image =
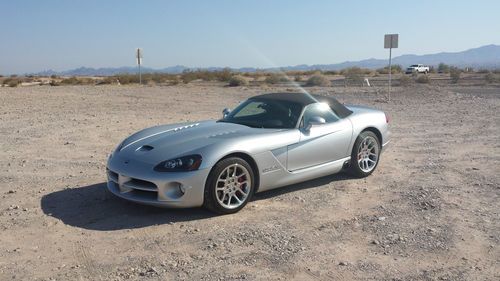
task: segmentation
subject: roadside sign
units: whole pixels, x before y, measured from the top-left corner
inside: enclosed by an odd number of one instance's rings
[[[388,49],[393,48],[398,48],[398,34],[386,34],[384,38],[384,48]]]
[[[143,52],[141,48],[137,48],[135,54],[136,52],[136,58],[139,70],[139,83],[141,86],[142,82],[142,78],[141,67],[143,55]]]
[[[390,50],[389,57],[389,73],[388,94],[388,100],[390,101],[391,88],[392,76],[392,48],[398,48],[398,39],[399,35],[397,34],[386,34],[384,37],[384,48]]]
[[[136,51],[136,56],[137,64],[140,65],[142,64],[143,52],[141,48],[137,48]]]

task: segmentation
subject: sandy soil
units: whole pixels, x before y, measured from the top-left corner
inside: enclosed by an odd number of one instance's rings
[[[143,128],[164,123],[218,118],[223,107],[233,107],[244,98],[261,92],[294,90],[290,88],[227,88],[212,83],[161,87],[99,86],[0,88],[0,280],[353,280],[500,280],[500,87],[444,87],[428,85],[416,85],[409,88],[395,87],[391,102],[385,104],[378,88],[311,88],[307,90],[337,95],[342,102],[372,106],[387,111],[392,117],[393,140],[375,173],[366,179],[354,179],[345,174],[335,175],[259,194],[239,213],[227,216],[216,216],[202,209],[173,210],[145,207],[104,196],[106,157],[124,137]]]

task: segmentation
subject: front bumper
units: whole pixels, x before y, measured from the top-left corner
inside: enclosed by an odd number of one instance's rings
[[[107,168],[107,187],[110,192],[117,196],[129,201],[153,206],[175,208],[185,208],[202,206],[204,197],[204,188],[210,169],[205,169],[187,172],[156,172],[150,167],[136,163],[132,163],[109,158]]]

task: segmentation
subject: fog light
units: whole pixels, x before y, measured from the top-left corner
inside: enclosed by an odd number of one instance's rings
[[[182,184],[179,184],[179,190],[182,195],[184,195],[186,191],[185,188]]]

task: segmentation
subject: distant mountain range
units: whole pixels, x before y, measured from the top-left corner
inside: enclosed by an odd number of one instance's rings
[[[423,64],[436,66],[440,63],[461,67],[468,67],[489,69],[500,68],[500,45],[487,45],[481,47],[459,52],[444,52],[435,54],[421,55],[402,55],[393,58],[393,64],[399,64],[404,68],[412,64]],[[374,69],[384,67],[388,65],[388,59],[370,59],[355,61],[350,61],[334,64],[300,65],[275,68],[266,68],[262,69],[250,67],[240,68],[232,68],[233,71],[240,72],[271,71],[290,71],[297,70],[301,71],[314,70],[338,70],[354,66],[358,67]],[[97,68],[80,67],[75,69],[60,72],[48,70],[32,74],[36,75],[47,76],[53,75],[74,76],[107,76],[128,73],[137,73],[137,67]],[[158,69],[143,67],[142,73],[170,73],[174,74],[189,70],[194,70],[199,69],[211,71],[222,70],[223,67],[190,68],[182,65],[179,65]]]

